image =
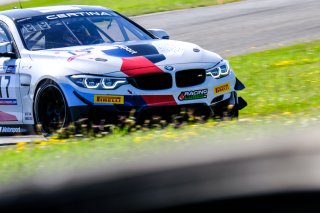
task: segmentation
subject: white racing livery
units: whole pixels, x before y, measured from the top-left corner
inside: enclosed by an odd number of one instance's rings
[[[237,79],[228,62],[215,53],[205,50],[194,44],[170,40],[166,32],[158,29],[146,30],[129,19],[112,10],[101,7],[85,6],[58,6],[41,8],[17,9],[0,12],[0,134],[23,132],[31,131],[36,124],[42,124],[42,132],[49,133],[80,119],[87,118],[95,122],[105,118],[107,122],[115,121],[118,115],[127,114],[133,109],[138,120],[150,114],[161,114],[165,116],[184,107],[189,107],[208,114],[217,116],[227,114],[232,117],[238,117],[238,111],[247,105],[242,98],[238,97],[236,91],[244,89],[244,85]]]

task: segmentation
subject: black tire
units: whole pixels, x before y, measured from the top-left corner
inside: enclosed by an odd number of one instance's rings
[[[47,81],[41,85],[38,89],[36,93],[34,104],[34,112],[36,124],[41,124],[41,128],[42,133],[46,134],[50,134],[68,125],[70,121],[69,111],[68,106],[66,100],[62,91],[57,84],[51,81]]]

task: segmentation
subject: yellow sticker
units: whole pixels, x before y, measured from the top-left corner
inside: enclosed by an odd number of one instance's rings
[[[106,95],[95,95],[94,98],[94,103],[102,103],[119,104],[124,104],[124,96],[120,96]]]
[[[229,82],[215,87],[214,88],[214,93],[217,94],[223,93],[229,91],[230,89],[230,84]]]

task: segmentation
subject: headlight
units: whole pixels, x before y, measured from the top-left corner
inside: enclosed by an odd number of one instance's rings
[[[221,62],[214,67],[211,68],[207,70],[207,76],[212,76],[214,78],[218,79],[226,76],[230,74],[230,66],[228,61],[226,60],[222,60]]]
[[[71,75],[73,76],[69,76],[69,78],[72,82],[81,87],[90,89],[105,90],[112,90],[118,88],[123,85],[126,84],[127,84],[127,82],[126,78],[106,77],[90,75]]]
[[[93,78],[92,77],[88,78],[85,78],[83,79],[84,85],[86,88],[93,89],[97,89],[99,88],[101,83],[101,79],[97,78]]]

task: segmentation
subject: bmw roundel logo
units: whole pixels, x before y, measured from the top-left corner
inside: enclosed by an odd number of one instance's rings
[[[174,71],[176,69],[172,66],[165,66],[165,69],[168,71]]]

